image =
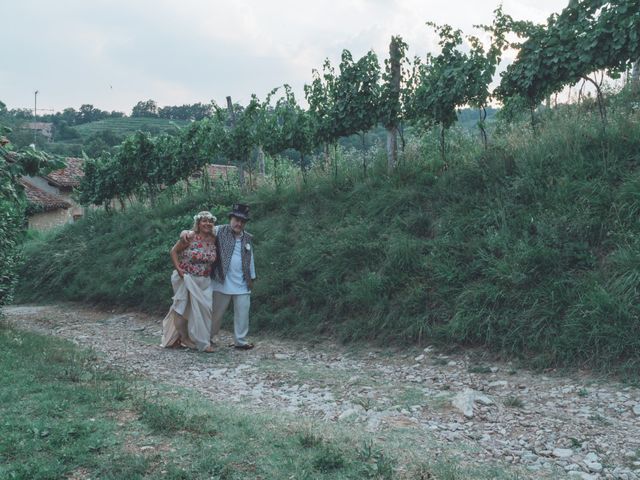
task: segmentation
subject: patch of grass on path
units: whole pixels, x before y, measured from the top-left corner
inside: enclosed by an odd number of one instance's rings
[[[132,377],[104,366],[93,352],[79,349],[69,342],[23,332],[0,324],[0,369],[3,373],[0,389],[0,479],[58,479],[62,478],[137,479],[155,478],[178,479],[332,479],[473,478],[460,474],[438,477],[438,465],[431,467],[421,460],[414,465],[402,464],[373,440],[353,432],[342,433],[330,426],[297,420],[287,416],[252,415],[233,409],[231,405],[215,405],[196,394]]]

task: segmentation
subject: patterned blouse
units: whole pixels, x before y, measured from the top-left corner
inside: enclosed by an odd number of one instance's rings
[[[186,273],[196,276],[209,276],[212,268],[212,264],[217,258],[215,243],[205,239],[197,233],[187,248],[180,253],[178,257],[180,268]]]

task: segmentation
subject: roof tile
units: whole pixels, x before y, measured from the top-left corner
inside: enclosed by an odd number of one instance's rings
[[[20,183],[25,187],[25,193],[28,200],[30,202],[40,206],[46,211],[50,211],[59,208],[67,208],[71,207],[71,204],[62,198],[47,192],[29,183],[23,178]]]
[[[65,158],[66,167],[62,169],[51,172],[44,177],[50,182],[61,187],[76,187],[80,185],[80,180],[84,175],[83,168],[83,159],[72,157]]]

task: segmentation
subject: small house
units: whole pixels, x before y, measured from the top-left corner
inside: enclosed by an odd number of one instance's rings
[[[66,167],[52,172],[47,175],[34,177],[23,176],[21,182],[25,189],[25,193],[30,204],[28,218],[29,228],[40,230],[45,230],[56,226],[74,222],[83,216],[84,210],[72,197],[73,189],[79,186],[83,173],[82,166],[84,161],[79,158],[65,158]]]

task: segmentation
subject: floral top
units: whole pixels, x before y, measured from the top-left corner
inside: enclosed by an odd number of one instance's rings
[[[212,268],[212,264],[217,258],[215,243],[204,239],[198,234],[196,234],[188,247],[179,254],[179,266],[186,273],[197,276],[209,276]]]

